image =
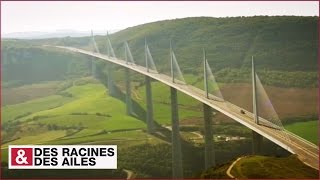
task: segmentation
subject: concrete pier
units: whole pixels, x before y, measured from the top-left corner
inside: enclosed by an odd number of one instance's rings
[[[115,94],[115,90],[113,80],[113,67],[109,62],[107,65],[107,70],[108,80],[107,84],[108,88],[108,91],[110,96],[114,96]]]
[[[252,79],[253,95],[253,108],[254,120],[256,124],[259,124],[259,114],[257,102],[257,94],[256,79],[255,66],[253,58],[253,55],[252,57]]]
[[[215,156],[213,140],[212,123],[211,121],[212,117],[212,108],[205,104],[203,104],[204,123],[204,132],[205,134],[204,138],[205,142],[205,169],[215,166]]]
[[[179,123],[178,108],[177,91],[176,89],[171,87],[170,89],[171,91],[171,105],[172,125],[172,169],[173,171],[172,178],[183,178],[182,156],[181,147],[180,137],[179,128]]]
[[[263,140],[263,136],[262,136],[254,131],[252,131],[252,154],[257,155],[261,153],[261,149]]]
[[[154,129],[153,120],[153,110],[152,95],[151,78],[147,76],[145,76],[146,90],[146,106],[147,114],[146,118],[148,131],[149,133],[153,133]]]
[[[131,81],[130,72],[128,68],[125,69],[126,86],[126,109],[127,115],[132,115],[132,106],[131,91]]]

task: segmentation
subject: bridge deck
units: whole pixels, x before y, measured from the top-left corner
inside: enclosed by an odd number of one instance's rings
[[[247,111],[244,115],[240,112],[241,108],[229,102],[225,101],[218,100],[217,98],[213,98],[207,99],[204,91],[193,86],[182,83],[173,83],[172,78],[166,75],[151,71],[147,72],[146,68],[138,65],[128,64],[123,60],[111,58],[105,55],[91,52],[75,48],[62,46],[53,46],[59,48],[60,48],[74,52],[80,53],[102,59],[107,61],[130,69],[144,75],[148,76],[169,86],[175,88],[181,92],[186,94],[190,96],[220,112],[249,128],[254,131],[258,133],[292,153],[297,155],[300,160],[306,164],[318,170],[319,170],[319,148],[315,145],[290,132],[286,131],[286,133],[280,130],[261,125],[257,125],[254,121],[252,113]]]

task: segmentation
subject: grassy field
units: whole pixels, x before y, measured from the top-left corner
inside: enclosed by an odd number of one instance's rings
[[[73,98],[63,97],[59,95],[53,95],[45,97],[36,99],[22,103],[11,105],[6,106],[1,109],[2,113],[2,123],[12,120],[17,119],[19,119],[30,114],[49,109],[55,108],[73,100]]]
[[[237,178],[248,179],[254,178],[256,179],[275,178],[279,179],[284,178],[292,178],[297,179],[304,178],[302,179],[315,178],[319,177],[318,171],[302,163],[299,159],[293,155],[288,157],[282,158],[269,157],[261,156],[254,156],[246,157],[238,161],[231,171],[231,174]]]
[[[23,137],[17,140],[4,144],[1,145],[1,148],[7,148],[9,144],[10,145],[20,145],[33,144],[37,144],[49,141],[60,138],[64,137],[66,134],[66,132],[62,130],[57,130],[59,131],[50,131],[43,133],[32,136],[29,136]]]
[[[88,84],[80,86],[74,86],[66,90],[66,92],[71,93],[74,98],[74,100],[59,107],[52,109],[40,111],[32,114],[23,118],[25,120],[34,118],[35,116],[46,117],[40,122],[47,123],[51,123],[67,125],[68,124],[77,124],[81,123],[85,126],[89,126],[89,128],[101,128],[99,129],[109,128],[102,122],[107,119],[106,123],[111,126],[111,130],[117,129],[121,129],[126,127],[135,128],[144,128],[144,123],[132,117],[126,115],[125,105],[121,101],[111,97],[107,95],[106,90],[103,85],[99,84]],[[133,126],[134,123],[138,126]],[[116,125],[117,127],[113,126]]]
[[[6,105],[10,105],[32,100],[33,99],[47,96],[52,95],[56,92],[58,85],[62,82],[58,81],[48,81],[50,82],[45,82],[36,84],[24,85],[19,87],[13,88],[3,88],[1,94],[2,92],[2,106]]]
[[[291,124],[285,126],[286,129],[313,143],[317,145],[319,140],[318,137],[319,121],[317,120],[313,120],[315,121],[299,122]]]
[[[66,143],[70,144],[85,143],[99,141],[118,136],[111,131],[124,131],[129,133],[124,133],[124,140],[128,137],[142,139],[140,136],[146,137],[145,133],[141,131],[135,133],[131,130],[145,129],[145,123],[133,117],[126,115],[125,104],[119,100],[107,95],[107,91],[103,85],[98,83],[90,83],[83,85],[73,86],[63,91],[72,95],[72,97],[68,97],[56,95],[40,98],[13,105],[9,105],[2,108],[2,123],[6,124],[5,129],[2,131],[3,137],[2,141],[9,141],[2,145],[3,148],[10,144],[41,144],[49,142],[60,144]]]

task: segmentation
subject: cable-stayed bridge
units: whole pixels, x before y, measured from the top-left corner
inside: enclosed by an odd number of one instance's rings
[[[72,47],[60,46],[50,46],[53,47],[63,49],[71,52],[78,53],[104,60],[108,63],[120,66],[125,68],[126,77],[126,94],[127,112],[130,116],[132,112],[131,103],[131,87],[130,70],[145,76],[146,86],[147,122],[148,132],[152,133],[154,131],[153,122],[153,115],[152,94],[151,79],[156,80],[170,87],[171,91],[172,136],[173,166],[173,177],[180,179],[183,175],[181,149],[179,129],[179,121],[177,95],[177,90],[203,103],[204,122],[205,130],[205,167],[208,168],[215,165],[215,160],[212,131],[211,127],[212,109],[220,112],[252,130],[253,140],[253,152],[257,154],[260,150],[263,136],[293,154],[296,154],[301,161],[310,166],[319,170],[319,147],[300,137],[284,129],[278,117],[274,115],[269,118],[264,118],[260,116],[260,112],[259,99],[259,93],[267,97],[259,80],[255,72],[254,62],[252,59],[253,107],[253,113],[250,112],[230,102],[224,100],[220,91],[215,81],[208,63],[204,52],[204,78],[205,90],[203,90],[185,83],[174,53],[170,46],[171,70],[171,76],[159,73],[158,72],[153,61],[148,45],[145,42],[145,66],[135,64],[127,42],[124,43],[125,55],[125,61],[116,57],[108,37],[107,55],[100,53],[92,35],[95,52],[85,50]],[[108,86],[109,92],[112,92],[113,87],[112,76],[112,68],[108,68]],[[214,82],[214,87],[210,86],[210,82]],[[266,103],[269,107],[270,102]]]

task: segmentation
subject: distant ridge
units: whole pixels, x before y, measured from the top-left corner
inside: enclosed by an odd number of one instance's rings
[[[39,31],[18,32],[8,33],[1,35],[1,38],[10,39],[8,38],[21,39],[41,39],[54,38],[73,37],[82,37],[89,36],[91,32],[92,31],[81,31],[65,29],[66,30],[58,30],[49,32]],[[107,30],[93,30],[94,34],[97,35],[105,35],[107,34]],[[116,32],[120,30],[109,30],[110,35],[111,34]]]

